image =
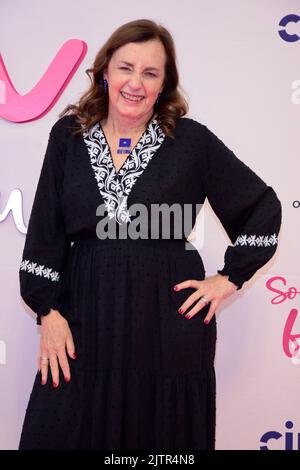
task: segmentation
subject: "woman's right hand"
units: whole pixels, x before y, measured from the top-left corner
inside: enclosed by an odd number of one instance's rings
[[[66,353],[66,351],[71,358],[76,359],[75,348],[71,331],[68,324],[67,320],[60,314],[58,310],[51,309],[50,313],[44,316],[41,316],[41,332],[40,347],[38,359],[38,367],[42,374],[41,382],[43,386],[47,382],[49,365],[51,370],[52,378],[54,387],[58,387],[59,383],[59,365],[61,366],[66,382],[70,381],[71,377],[68,359]]]

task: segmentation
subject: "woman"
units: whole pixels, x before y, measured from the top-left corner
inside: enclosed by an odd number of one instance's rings
[[[41,325],[41,338],[37,373],[25,417],[19,449],[215,449],[215,377],[216,309],[274,255],[281,222],[281,205],[274,190],[241,161],[205,125],[186,117],[187,105],[179,90],[175,51],[171,35],[165,28],[148,20],[136,20],[117,29],[100,50],[91,69],[92,85],[77,105],[69,105],[52,128],[31,213],[20,271],[21,296],[37,315],[37,323]],[[224,267],[207,278],[200,254],[187,241],[188,233],[174,236],[183,220],[148,216],[153,206],[163,204],[168,208],[189,206],[191,227],[195,224],[198,204],[202,204],[206,196],[234,244],[226,249]],[[133,205],[146,209],[147,217],[141,220],[140,237],[132,236],[136,231]],[[114,237],[116,229],[128,228],[127,237]],[[151,238],[153,226],[159,221],[158,232]]]

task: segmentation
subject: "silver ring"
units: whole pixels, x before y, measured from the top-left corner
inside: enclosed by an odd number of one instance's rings
[[[209,298],[208,300],[206,296],[202,296],[199,300],[205,303],[206,305],[209,301]]]

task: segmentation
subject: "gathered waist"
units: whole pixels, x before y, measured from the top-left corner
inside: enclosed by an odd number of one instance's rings
[[[123,247],[127,248],[131,247],[135,248],[139,247],[164,249],[178,250],[182,251],[195,249],[191,243],[185,239],[159,238],[160,239],[146,238],[139,238],[135,239],[129,238],[110,238],[102,239],[98,238],[96,231],[88,230],[84,230],[72,236],[71,239],[75,244],[72,246],[83,245],[92,245],[100,248],[115,247]]]

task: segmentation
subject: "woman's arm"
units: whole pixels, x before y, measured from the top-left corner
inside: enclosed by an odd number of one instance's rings
[[[201,172],[202,181],[205,188],[205,193],[214,211],[224,227],[233,245],[227,247],[224,258],[224,267],[216,272],[223,275],[227,275],[229,280],[235,284],[241,289],[243,283],[251,278],[257,270],[267,263],[273,256],[278,246],[278,236],[281,225],[282,215],[282,209],[281,204],[273,188],[265,183],[252,169],[240,160],[236,156],[214,133],[205,126],[205,152],[204,165]]]
[[[36,191],[29,221],[19,274],[21,296],[25,302],[37,315],[37,324],[41,324],[41,315],[47,315],[51,309],[61,310],[61,297],[63,290],[63,270],[65,266],[70,245],[65,232],[64,221],[61,206],[61,197],[63,185],[65,145],[62,122],[62,118],[54,124],[50,132],[48,143]]]

